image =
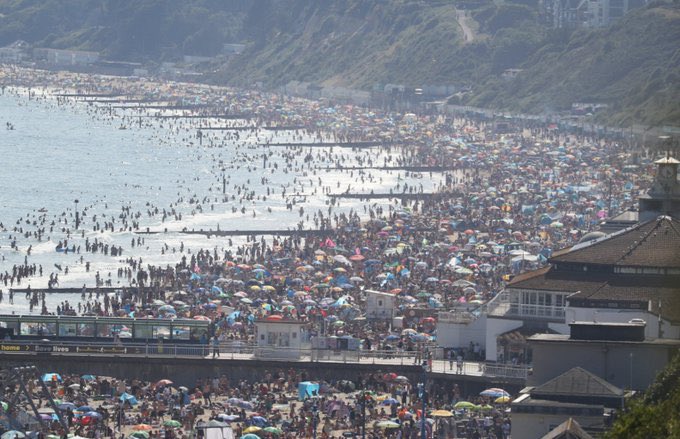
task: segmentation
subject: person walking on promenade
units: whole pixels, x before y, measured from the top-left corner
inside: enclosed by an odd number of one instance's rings
[[[214,335],[211,340],[212,348],[212,358],[220,357],[219,356],[219,343],[220,343],[218,338],[217,335]]]

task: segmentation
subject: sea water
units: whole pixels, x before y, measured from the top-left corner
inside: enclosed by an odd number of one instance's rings
[[[311,169],[287,168],[283,148],[276,148],[265,169],[262,157],[270,150],[261,143],[318,141],[314,138],[293,139],[292,131],[243,132],[239,140],[229,139],[227,132],[215,131],[206,135],[202,146],[196,139],[196,121],[144,118],[140,127],[137,110],[106,108],[99,104],[71,100],[64,103],[49,95],[30,98],[20,89],[0,95],[0,156],[3,162],[0,177],[0,220],[6,231],[0,231],[0,272],[11,272],[13,266],[26,262],[43,267],[43,276],[25,279],[13,288],[46,288],[50,273],[59,273],[59,287],[95,287],[95,272],[104,280],[111,278],[113,286],[124,286],[128,280],[118,281],[117,269],[126,265],[125,258],[142,259],[143,265],[174,266],[182,258],[179,248],[183,243],[187,257],[201,249],[233,250],[246,242],[244,237],[232,237],[232,248],[227,247],[228,239],[178,233],[183,229],[208,230],[239,230],[294,229],[302,219],[306,228],[315,228],[314,223],[305,219],[320,210],[327,215],[330,201],[318,187],[315,195],[313,190],[319,179],[334,192],[342,192],[350,185],[352,192],[386,192],[405,182],[426,192],[434,190],[443,182],[439,173],[433,178],[414,178],[398,171],[371,170],[372,182],[358,183],[357,171],[330,169],[341,159],[344,166],[357,165],[352,155],[371,154],[375,163],[381,164],[387,152],[374,149],[360,153],[338,147],[311,164]],[[164,233],[144,235],[118,230],[122,226],[119,217],[124,206],[142,214],[138,221],[142,230],[160,231]],[[85,252],[85,238],[123,247],[123,255],[115,257]],[[28,302],[18,295],[13,306],[8,305],[7,287],[0,285],[5,292],[0,312],[28,313]],[[33,231],[36,227],[28,223],[39,220],[42,214],[46,220],[42,242],[14,231],[15,227]],[[81,296],[76,294],[48,294],[46,301],[50,312],[64,299],[75,305]],[[364,217],[364,202],[357,200],[342,200],[333,209],[333,214],[353,209]],[[170,205],[182,214],[182,219],[169,218],[162,222],[160,215],[146,215],[155,206],[169,210]],[[81,246],[81,254],[55,252],[57,244],[67,238],[67,230],[71,232],[69,245]],[[239,185],[267,199],[240,202],[236,189]],[[284,186],[288,194],[299,193],[297,200],[305,200],[290,211],[281,195]],[[100,223],[115,218],[115,232],[93,230],[95,216]],[[226,194],[237,198],[223,203],[222,178],[228,178]],[[82,217],[78,231],[74,232],[76,208]],[[144,239],[144,245],[132,247],[131,241],[139,237]],[[394,201],[376,200],[385,209]],[[192,199],[201,201],[202,213]],[[14,239],[19,250],[9,248]],[[84,262],[90,261],[91,267],[87,273]],[[301,206],[306,211],[302,218],[298,211]],[[161,254],[161,249],[167,245],[171,250]],[[318,148],[304,150],[316,155]],[[261,184],[261,177],[267,177],[267,184]],[[8,121],[15,129],[5,129]],[[275,162],[279,168],[272,171]]]

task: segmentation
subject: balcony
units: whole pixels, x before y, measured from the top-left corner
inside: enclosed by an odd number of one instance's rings
[[[564,322],[565,316],[565,306],[553,306],[519,303],[518,296],[503,292],[488,303],[488,316],[511,318],[526,320],[542,320],[554,322]]]

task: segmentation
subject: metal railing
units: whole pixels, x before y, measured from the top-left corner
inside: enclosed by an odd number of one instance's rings
[[[527,379],[529,372],[532,369],[528,366],[520,365],[497,364],[489,363],[485,363],[483,366],[483,375],[486,376],[509,378]]]
[[[30,353],[38,355],[78,355],[136,357],[209,358],[215,357],[220,360],[249,360],[290,361],[397,366],[421,366],[427,358],[422,358],[412,351],[390,350],[344,350],[280,347],[260,347],[244,342],[224,343],[220,345],[219,352],[213,353],[213,347],[207,344],[134,343],[90,343],[74,342],[2,341],[0,353],[9,355]],[[434,359],[428,361],[430,371],[435,373],[456,374],[471,376],[487,376],[526,379],[529,367],[470,361],[464,361],[461,366],[442,357],[436,350],[431,350]],[[18,347],[21,349],[6,349],[9,347]]]
[[[454,310],[456,311],[438,312],[438,323],[461,324],[468,324],[474,321],[477,317],[469,311],[465,310]]]

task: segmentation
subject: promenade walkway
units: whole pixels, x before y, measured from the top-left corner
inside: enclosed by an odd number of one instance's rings
[[[308,349],[260,349],[251,345],[235,343],[220,345],[220,354],[214,358],[208,345],[141,343],[124,343],[115,345],[110,343],[52,342],[1,341],[0,346],[0,359],[11,359],[12,355],[22,354],[71,356],[75,357],[100,356],[112,356],[130,358],[163,358],[204,359],[217,362],[238,360],[244,361],[298,362],[303,363],[375,365],[384,366],[388,371],[390,367],[423,366],[421,362],[410,352],[376,351],[343,351]],[[529,367],[473,361],[464,361],[459,369],[455,361],[452,365],[448,360],[432,360],[428,367],[428,373],[443,377],[452,377],[456,376],[481,379],[492,378],[521,384],[525,381],[529,372]]]

